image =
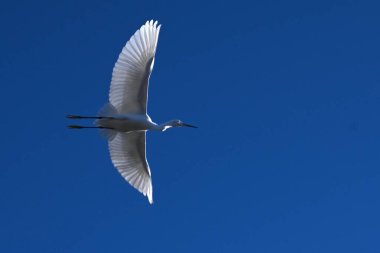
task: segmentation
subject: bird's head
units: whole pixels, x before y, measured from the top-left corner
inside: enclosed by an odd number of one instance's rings
[[[197,128],[196,126],[185,123],[183,121],[175,119],[176,120],[171,120],[167,122],[166,121],[163,125],[163,130],[161,131],[164,131],[168,129],[168,128],[175,127],[188,127]]]

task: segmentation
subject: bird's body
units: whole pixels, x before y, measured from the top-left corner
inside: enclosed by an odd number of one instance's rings
[[[159,130],[159,126],[151,120],[149,116],[145,114],[121,114],[117,115],[112,115],[112,116],[96,120],[96,125],[116,131],[121,132],[141,131],[144,130]]]
[[[135,188],[148,197],[150,203],[153,203],[151,173],[146,157],[146,131],[150,130],[163,131],[172,127],[179,127],[183,126],[194,127],[179,120],[173,120],[160,124],[155,124],[147,114],[147,104],[149,80],[153,68],[160,26],[152,20],[145,23],[131,38],[127,43],[120,54],[113,70],[110,90],[109,95],[109,102],[99,111],[98,116],[89,117],[73,115],[69,115],[68,118],[75,119],[95,119],[95,127],[90,127],[74,125],[68,127],[79,129],[86,128],[99,128],[104,136],[108,139],[109,148],[112,162],[124,178]]]

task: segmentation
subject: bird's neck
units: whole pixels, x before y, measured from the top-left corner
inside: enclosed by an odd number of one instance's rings
[[[167,129],[172,127],[171,123],[170,125],[171,122],[169,121],[167,122],[165,122],[161,124],[156,124],[153,129],[154,130],[159,131],[163,131],[167,130]]]

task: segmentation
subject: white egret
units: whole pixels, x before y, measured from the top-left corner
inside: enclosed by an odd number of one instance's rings
[[[164,131],[169,128],[186,126],[189,127],[196,127],[177,120],[171,120],[162,124],[155,124],[147,114],[148,86],[150,76],[153,68],[159,33],[161,26],[152,20],[146,22],[130,39],[124,47],[113,69],[112,77],[109,94],[109,103],[102,108],[96,117],[70,115],[66,116],[71,119],[95,119],[95,126],[88,126],[70,125],[69,128],[77,129],[90,128],[99,128],[103,135],[107,137],[111,159],[113,164],[121,174],[130,184],[144,195],[148,197],[149,203],[153,203],[151,172],[146,157],[146,130]]]

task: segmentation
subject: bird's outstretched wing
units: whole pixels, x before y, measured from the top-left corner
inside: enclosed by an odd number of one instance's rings
[[[118,132],[115,137],[115,138],[109,141],[109,148],[112,162],[124,178],[135,188],[146,196],[151,204],[153,203],[151,174],[148,163],[146,159],[146,131],[136,131],[134,132],[122,133]]]
[[[138,114],[146,113],[147,103],[149,78],[153,68],[158,38],[161,25],[157,26],[157,22],[149,21],[138,30],[135,33],[126,44],[119,56],[113,70],[109,98],[110,102],[118,111],[118,113],[140,113]]]

